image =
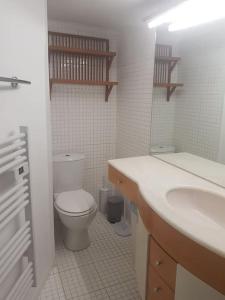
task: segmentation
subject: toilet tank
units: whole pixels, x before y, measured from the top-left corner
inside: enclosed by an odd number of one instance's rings
[[[62,153],[64,154],[60,154],[53,156],[53,189],[54,193],[60,193],[66,191],[70,191],[80,189],[83,187],[84,171],[84,161],[85,157],[84,154],[80,153]]]

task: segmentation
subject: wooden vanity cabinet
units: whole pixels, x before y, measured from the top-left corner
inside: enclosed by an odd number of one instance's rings
[[[147,300],[174,300],[174,291],[170,289],[170,288],[163,280],[155,270],[152,266],[150,266],[148,272],[148,278],[147,285],[148,283],[147,292]]]
[[[149,240],[149,244],[148,267],[148,278],[147,282],[148,286],[147,291],[147,300],[157,299],[172,300],[174,299],[174,295],[176,282],[176,268],[177,264],[158,244],[152,236]]]
[[[139,212],[143,222],[150,235],[147,272],[147,277],[146,300],[187,300],[191,299],[204,300],[225,300],[225,259],[213,252],[197,243],[181,233],[164,221],[146,202],[140,194],[137,183],[133,181],[109,164],[108,173],[109,180],[115,185],[118,190],[138,207]],[[189,291],[195,289],[194,295],[185,299],[184,297],[189,294],[180,284],[181,278],[189,278],[183,275],[187,271],[190,276],[189,280],[185,279],[189,286]],[[201,293],[207,296],[199,298],[197,293]],[[208,298],[211,292],[213,296]]]

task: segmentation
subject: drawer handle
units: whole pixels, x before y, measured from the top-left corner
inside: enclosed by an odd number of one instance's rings
[[[124,182],[120,179],[118,179],[117,182],[117,184],[122,184]]]
[[[156,293],[159,293],[161,290],[161,288],[159,287],[157,287],[152,290]]]
[[[157,266],[158,266],[162,265],[162,262],[158,260],[155,262],[156,267]]]

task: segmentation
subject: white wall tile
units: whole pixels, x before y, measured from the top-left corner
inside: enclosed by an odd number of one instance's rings
[[[51,101],[52,120],[53,148],[53,153],[72,152],[83,152],[86,156],[86,165],[85,184],[84,188],[89,192],[98,200],[98,189],[102,184],[102,177],[106,175],[107,168],[106,161],[115,157],[116,139],[117,87],[114,87],[109,98],[109,103],[105,102],[105,87],[73,85],[53,85]],[[108,38],[110,41],[110,51],[117,51],[117,37],[116,33],[101,29],[102,28],[89,27],[74,23],[67,23],[55,21],[49,21],[49,29],[53,31],[65,32],[75,34]],[[117,58],[115,58],[111,67],[110,76],[110,80],[117,80]]]
[[[224,56],[225,46],[225,41],[221,44],[213,42],[204,35],[198,40],[194,39],[193,43],[190,43],[191,40],[183,41],[180,48],[180,53],[182,58],[178,72],[179,81],[184,82],[184,86],[181,91],[177,96],[176,106],[175,133],[177,149],[180,151],[186,151],[211,159],[216,160],[218,154],[221,122],[225,90],[224,86],[225,80],[225,60]]]
[[[151,110],[152,100],[152,92],[153,72],[154,56],[155,36],[153,32],[145,28],[141,28],[137,29],[131,29],[123,31],[121,35],[119,55],[119,63],[118,72],[119,76],[118,99],[117,148],[117,157],[126,157],[131,156],[144,155],[149,153],[150,139]]]
[[[185,85],[176,91],[171,98],[170,102],[166,102],[166,92],[162,89],[154,89],[153,100],[151,136],[152,134],[152,144],[174,144],[178,152],[189,152],[213,160],[217,160],[220,138],[221,124],[225,90],[224,84],[225,80],[225,58],[224,54],[225,46],[225,41],[218,32],[209,35],[209,28],[205,28],[178,36],[171,35],[167,32],[166,37],[160,32],[158,42],[170,44],[173,46],[173,50],[175,56],[180,56],[181,60],[175,70],[173,80]]]

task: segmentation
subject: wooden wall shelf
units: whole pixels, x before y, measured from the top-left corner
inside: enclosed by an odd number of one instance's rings
[[[75,54],[86,55],[102,57],[114,57],[116,56],[116,52],[97,51],[93,50],[85,49],[74,48],[70,48],[55,46],[49,46],[49,52],[61,52]]]
[[[173,62],[178,62],[181,58],[180,57],[176,57],[164,56],[156,56],[155,59],[157,61],[161,61],[172,62],[175,61]]]
[[[155,69],[154,67],[154,81],[153,86],[155,87],[166,88],[167,90],[167,101],[169,101],[172,94],[173,94],[177,87],[181,87],[184,85],[181,83],[171,83],[171,80],[172,72],[180,59],[180,57],[173,57],[172,54],[172,47],[169,45],[156,44]]]
[[[50,91],[52,90],[52,84],[73,84],[90,85],[105,86],[105,101],[107,102],[113,86],[118,85],[118,82],[110,81],[109,78],[109,71],[113,60],[116,55],[116,52],[109,52],[109,40],[100,38],[82,36],[53,32],[49,32],[49,47]]]
[[[72,80],[56,79],[52,79],[50,80],[52,84],[77,84],[86,85],[90,85],[105,86],[118,85],[118,82],[106,81],[102,81],[86,80]]]
[[[108,98],[110,94],[113,87],[113,86],[118,85],[118,82],[107,81],[103,81],[85,80],[74,80],[56,79],[50,79],[50,92],[52,89],[52,85],[55,84],[71,84],[86,85],[101,86],[105,86],[105,90],[106,100],[107,98],[106,103],[108,100]]]
[[[184,86],[184,84],[178,83],[154,83],[154,86],[157,87],[162,87],[169,88],[167,87],[171,88],[176,87],[180,87]]]

